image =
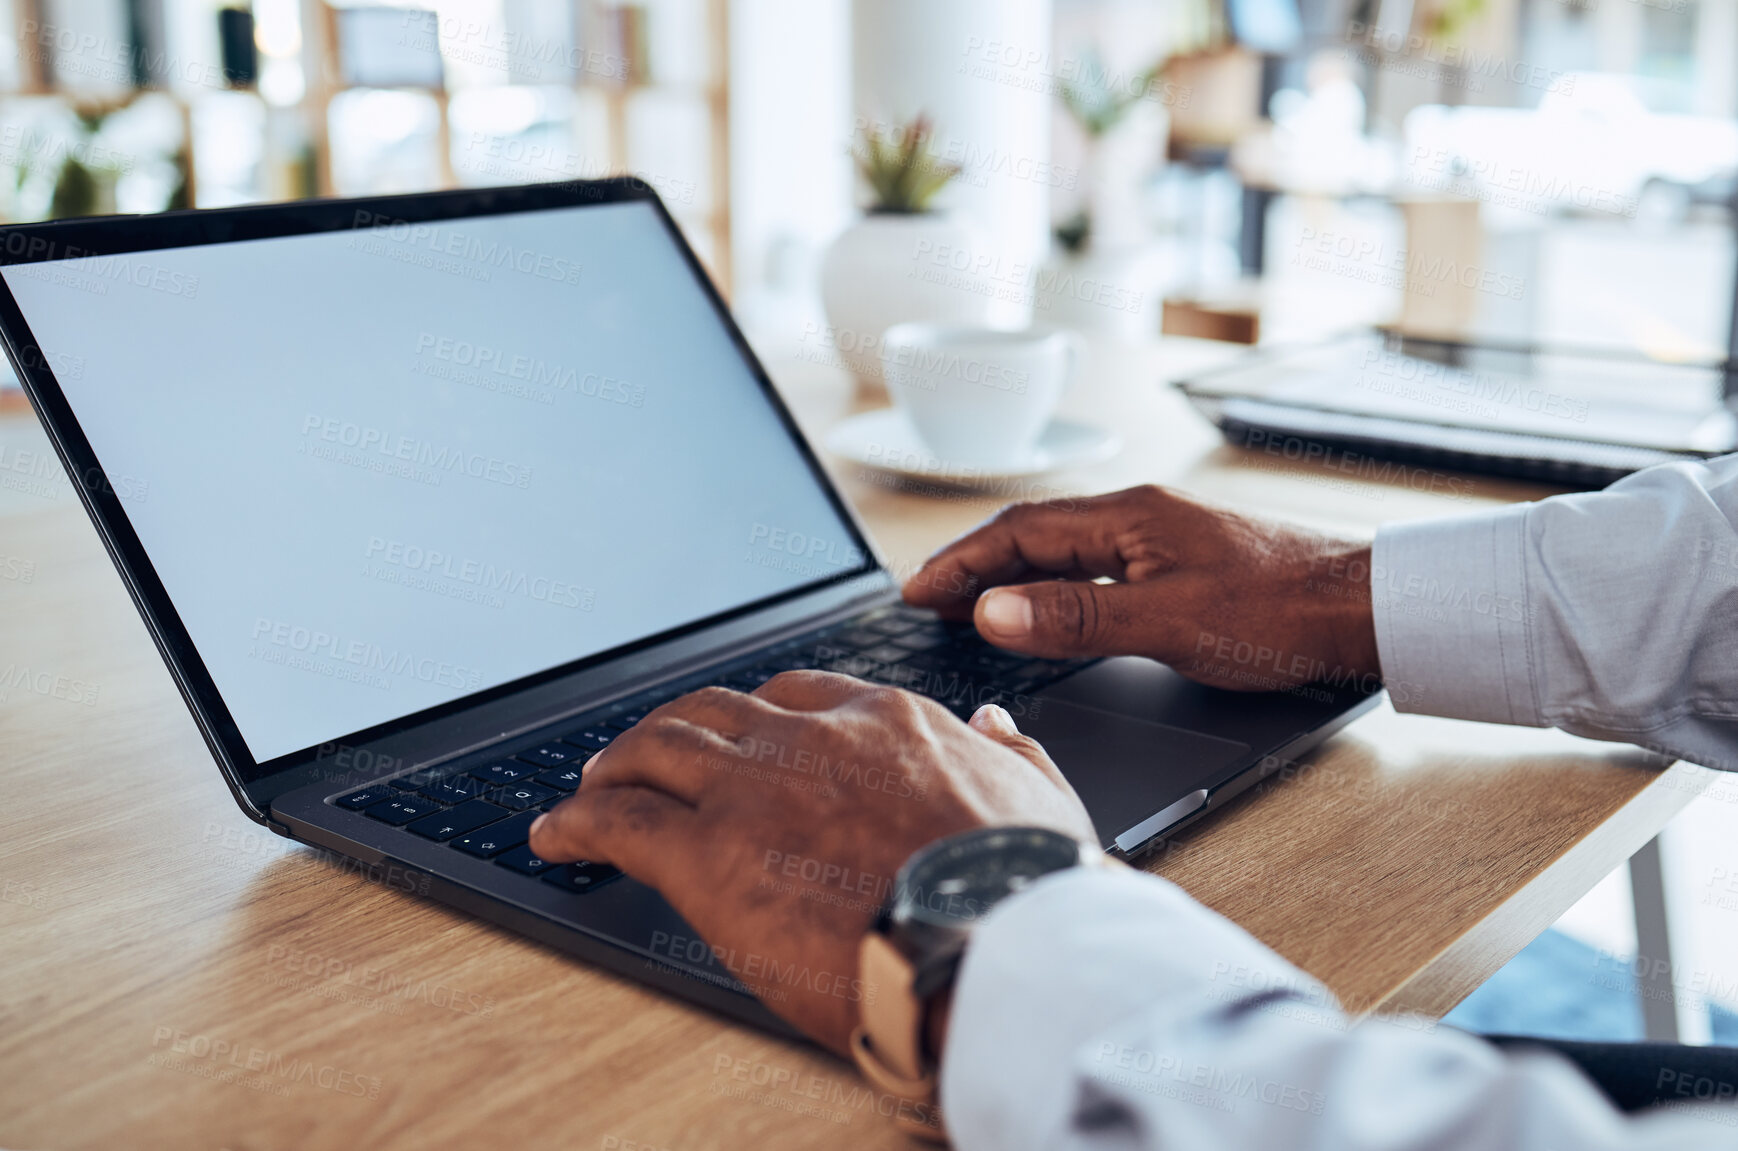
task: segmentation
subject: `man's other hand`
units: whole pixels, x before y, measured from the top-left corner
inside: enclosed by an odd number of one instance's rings
[[[972,618],[985,640],[1007,649],[1045,658],[1141,655],[1164,662],[1188,677],[1222,688],[1271,691],[1325,679],[1372,679],[1380,673],[1371,606],[1370,546],[1246,517],[1152,485],[1096,497],[1013,506],[932,556],[904,587],[904,599],[956,619]]]
[[[1039,745],[1016,730],[1005,710],[985,706],[966,724],[927,698],[828,672],[784,672],[750,694],[708,687],[660,707],[588,763],[579,792],[549,812],[532,830],[531,847],[543,859],[609,862],[659,890],[705,940],[658,936],[639,941],[655,955],[698,962],[749,985],[770,1009],[836,1052],[845,1053],[863,1001],[879,993],[859,977],[858,947],[901,866],[915,850],[950,834],[990,825],[1045,826],[1097,845],[1094,830],[1081,802]]]

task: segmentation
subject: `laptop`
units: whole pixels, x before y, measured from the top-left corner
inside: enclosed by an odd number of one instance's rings
[[[1436,339],[1376,328],[1305,345],[1266,348],[1175,385],[1236,446],[1333,467],[1343,474],[1415,482],[1420,478],[1406,468],[1381,467],[1376,461],[1512,476],[1578,488],[1600,488],[1637,470],[1663,463],[1703,460],[1738,450],[1738,394],[1727,362],[1670,363],[1623,351]]]
[[[582,764],[660,703],[707,683],[749,690],[784,669],[821,667],[925,693],[962,717],[998,701],[1050,751],[1083,797],[1109,851],[1131,857],[1294,759],[1377,701],[1375,685],[1350,683],[1264,696],[1213,691],[1148,660],[1038,661],[990,648],[972,630],[900,604],[897,584],[811,450],[664,207],[642,182],[627,179],[27,225],[0,229],[0,337],[240,808],[274,832],[341,857],[355,867],[704,1006],[779,1032],[787,1028],[755,1001],[653,890],[600,863],[548,864],[525,846],[530,821],[580,786]],[[835,789],[870,785],[845,767],[765,763],[755,767]]]

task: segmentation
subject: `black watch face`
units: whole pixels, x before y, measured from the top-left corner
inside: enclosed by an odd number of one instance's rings
[[[1052,831],[1029,828],[999,828],[970,833],[942,841],[914,860],[897,894],[897,909],[911,920],[938,926],[967,925],[985,916],[996,904],[1044,876],[1081,863],[1081,845],[1071,838]]]

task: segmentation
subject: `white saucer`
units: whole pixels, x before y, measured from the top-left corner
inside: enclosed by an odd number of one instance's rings
[[[1108,430],[1057,418],[1046,427],[1030,457],[1016,465],[993,467],[950,463],[938,457],[925,446],[903,413],[897,409],[881,409],[852,417],[835,426],[827,435],[824,443],[830,452],[857,464],[895,476],[962,487],[978,487],[1005,480],[1029,477],[1064,468],[1100,461],[1116,454],[1122,447],[1120,438]]]

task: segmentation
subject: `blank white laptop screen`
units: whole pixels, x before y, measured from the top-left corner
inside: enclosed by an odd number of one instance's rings
[[[861,567],[865,559],[651,206],[626,203],[172,249],[9,267],[2,273],[254,758],[266,761]]]

